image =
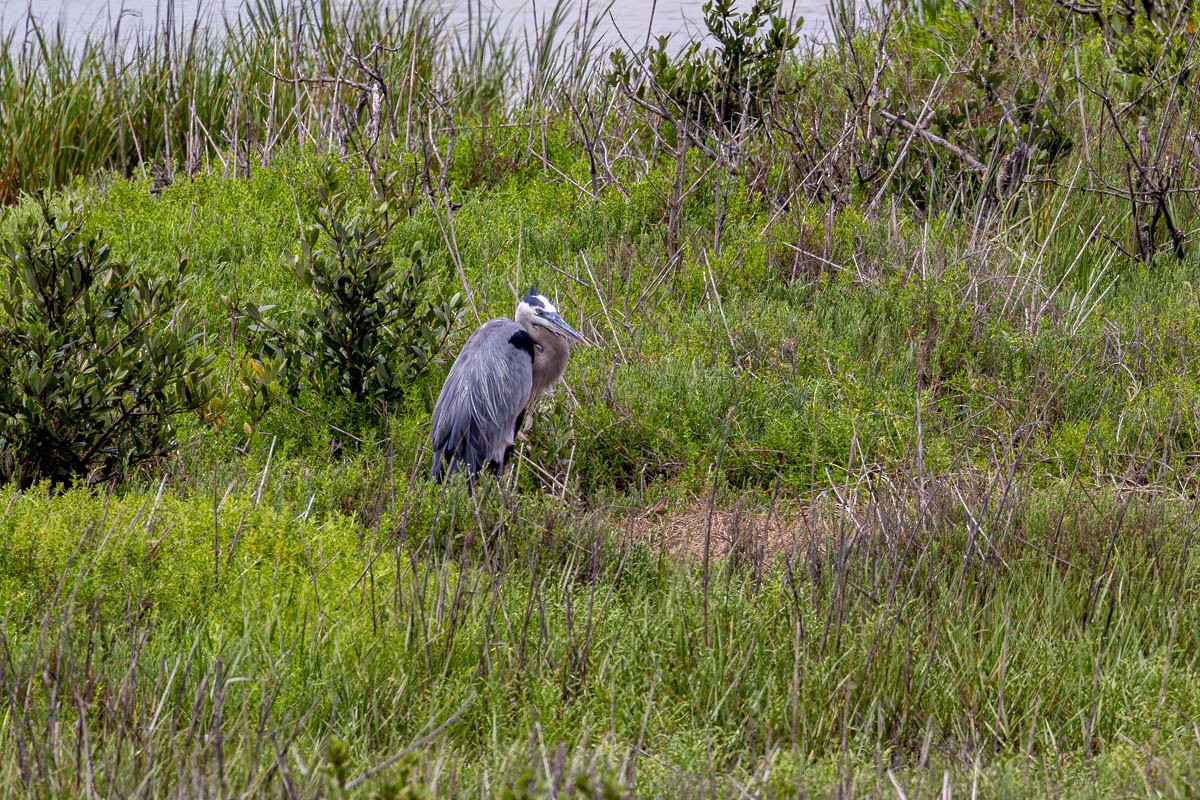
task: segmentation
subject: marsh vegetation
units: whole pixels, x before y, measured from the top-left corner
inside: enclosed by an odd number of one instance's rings
[[[30,796],[665,797],[1193,796],[1200,777],[1200,570],[1191,560],[1200,478],[1198,276],[1200,237],[1199,11],[1190,3],[885,4],[867,18],[835,3],[833,41],[808,45],[769,1],[741,14],[717,0],[706,11],[711,46],[599,49],[588,22],[560,3],[532,41],[510,40],[484,21],[451,41],[422,6],[258,3],[220,37],[178,24],[115,47],[119,32],[73,45],[37,29],[9,32],[0,62],[0,444],[0,792]],[[511,314],[516,297],[535,281],[593,346],[574,352],[563,387],[543,402],[507,476],[468,496],[462,483],[429,480],[428,415],[452,356],[482,319]]]

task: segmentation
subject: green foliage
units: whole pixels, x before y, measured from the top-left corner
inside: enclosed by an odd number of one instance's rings
[[[1195,102],[1194,92],[1179,88],[1193,86],[1200,61],[1200,52],[1196,51],[1195,36],[1200,27],[1200,9],[1192,8],[1190,14],[1183,10],[1180,16],[1169,21],[1141,15],[1126,23],[1117,25],[1112,59],[1117,70],[1125,76],[1124,96],[1143,113],[1154,113],[1169,97],[1176,97],[1185,108]],[[1165,81],[1158,79],[1160,75],[1169,76]]]
[[[286,394],[284,375],[286,363],[282,358],[268,358],[261,360],[252,356],[248,356],[238,364],[230,395],[214,395],[200,411],[200,415],[216,430],[240,421],[242,430],[249,437],[258,429],[264,417]]]
[[[381,783],[371,795],[381,800],[427,800],[433,796],[428,785],[419,779],[420,761],[418,756],[411,754],[390,770],[391,778]]]
[[[82,477],[90,481],[118,481],[134,466],[169,455],[175,445],[171,417],[204,406],[214,392],[209,357],[197,350],[202,334],[177,302],[177,289],[169,283],[135,274],[127,265],[111,258],[106,244],[82,232],[77,208],[60,217],[39,197],[39,214],[0,247],[0,264],[3,268],[0,326],[0,481],[16,480],[24,484],[44,479],[63,484]]]
[[[299,319],[285,331],[267,318],[268,308],[250,305],[242,312],[253,321],[253,327],[276,375],[285,362],[293,392],[298,390],[302,373],[308,375],[316,387],[327,393],[343,393],[359,403],[398,402],[439,354],[463,301],[458,293],[446,299],[435,285],[420,241],[415,242],[402,261],[393,256],[387,238],[397,219],[389,201],[363,201],[337,186],[332,170],[327,167],[317,194],[313,220],[304,231],[301,255],[292,258],[294,273],[308,292],[311,304],[302,309]],[[261,389],[253,388],[249,396],[261,407],[272,399],[269,380]]]
[[[526,769],[514,779],[505,785],[500,795],[502,800],[536,800],[549,796],[557,796],[579,800],[619,800],[628,795],[618,775],[611,771],[598,776],[586,771],[579,771],[569,780],[564,780],[565,786],[560,786],[557,791],[552,791],[546,784],[546,778],[540,780],[534,769]]]
[[[278,358],[261,361],[249,356],[238,369],[238,391],[240,404],[249,417],[247,424],[251,430],[257,427],[270,408],[285,394],[282,377],[285,364],[284,360]]]
[[[757,0],[747,12],[736,12],[733,0],[707,0],[702,8],[707,33],[717,41],[712,48],[702,39],[691,42],[677,55],[672,54],[666,37],[659,37],[645,57],[650,79],[669,99],[691,119],[706,125],[717,123],[733,129],[744,119],[755,121],[768,106],[770,96],[776,92],[784,60],[799,42],[802,19],[790,21],[784,13],[782,0]],[[624,86],[644,99],[654,92],[635,73],[628,54],[617,48],[611,54],[610,83]]]
[[[1033,60],[1017,36],[1001,35],[992,27],[1002,21],[980,9],[965,5],[923,4],[927,23],[921,25],[917,16],[906,19],[913,31],[898,47],[904,58],[915,61],[917,80],[909,70],[879,73],[887,103],[874,96],[861,100],[872,108],[871,137],[864,176],[890,175],[906,200],[930,215],[968,210],[977,213],[981,198],[997,194],[1003,201],[1019,187],[1004,185],[1005,159],[1015,159],[1020,175],[1045,173],[1064,161],[1072,152],[1078,136],[1072,106],[1077,91],[1071,76],[1061,66],[1062,52],[1053,48]],[[897,115],[909,124],[922,119],[922,127],[950,144],[949,148],[911,136],[911,129],[895,125]],[[866,42],[848,44],[863,58],[875,58]],[[949,60],[961,68],[944,73],[942,67]],[[973,160],[969,162],[952,149],[960,148]],[[913,147],[923,157],[913,158]]]
[[[418,102],[426,86],[433,83],[434,63],[444,64],[446,74],[467,68],[464,56],[438,35],[430,9],[423,3],[407,3],[400,13],[385,14],[385,3],[369,0],[349,5],[312,0],[294,3],[256,2],[243,4],[220,25],[203,24],[204,12],[194,20],[159,14],[134,27],[117,19],[114,30],[83,36],[40,17],[33,5],[27,18],[7,15],[0,33],[0,206],[15,203],[22,192],[62,187],[75,178],[108,168],[127,175],[140,171],[153,172],[157,190],[214,163],[224,165],[228,174],[247,174],[257,161],[292,143],[329,145],[328,120],[342,118],[341,145],[367,150],[375,145],[368,133],[372,123],[357,76],[383,76],[390,85],[404,81],[408,90],[396,93],[381,111],[390,115]],[[277,90],[282,52],[288,52],[287,69],[295,78],[337,72],[350,79],[316,96]],[[510,43],[494,32],[470,55],[480,59],[511,59]],[[479,76],[470,100],[494,100],[497,80],[490,70]],[[355,53],[371,52],[371,61],[343,62],[348,47]]]
[[[178,100],[193,89],[204,128],[213,169],[165,187],[153,177],[76,182],[83,232],[111,246],[108,258],[172,280],[178,252],[198,279],[176,287],[174,303],[202,318],[228,391],[200,411],[249,437],[242,443],[184,415],[176,426],[180,457],[148,487],[134,479],[113,492],[0,489],[0,723],[0,794],[188,794],[417,797],[440,795],[533,797],[924,796],[946,784],[959,796],[1187,796],[1196,782],[1200,678],[1194,542],[1200,335],[1195,258],[1130,266],[1120,253],[1128,211],[1098,180],[1121,186],[1123,147],[1091,88],[1115,87],[1112,34],[1060,23],[1065,6],[929,4],[920,18],[830,44],[827,54],[783,62],[772,80],[756,71],[771,34],[718,3],[708,7],[715,48],[679,60],[659,48],[660,85],[704,90],[664,100],[649,84],[623,87],[708,125],[686,149],[670,147],[671,125],[598,82],[585,97],[555,90],[554,65],[538,54],[538,106],[531,110],[482,52],[448,96],[428,93],[445,53],[397,49],[364,5],[349,49],[336,25],[301,26],[300,67],[272,62],[269,36],[233,74],[246,124],[213,126],[202,61],[184,92],[162,106],[130,101],[153,124],[142,145],[183,153]],[[513,473],[471,498],[428,482],[428,408],[438,388],[438,357],[452,310],[399,334],[441,300],[453,262],[482,316],[510,312],[513,285],[544,284],[597,345],[574,352],[562,388],[539,405]],[[334,76],[342,52],[353,52],[388,85],[392,137],[364,138],[369,112],[352,84],[270,93],[265,71]],[[1020,142],[1029,142],[1033,180],[1000,226],[987,212],[988,172]],[[1187,114],[1166,138],[1176,212],[1185,216],[1196,175]],[[1159,19],[1127,66],[1166,64],[1136,90],[1160,83],[1178,65]],[[307,121],[339,121],[312,149],[267,147]],[[376,148],[333,179],[322,148]],[[35,114],[34,93],[7,92],[0,114]],[[395,396],[386,425],[346,415]],[[33,117],[5,116],[27,144],[41,135]],[[227,308],[250,302],[250,337]],[[360,783],[355,779],[404,751],[410,755]],[[95,164],[85,133],[79,160],[68,171]],[[15,236],[19,216],[0,218],[0,238]],[[265,29],[285,30],[286,15],[263,15]],[[104,95],[84,82],[79,103]]]
[[[97,789],[130,794],[152,769],[157,793],[225,782],[231,796],[282,785],[281,773],[304,777],[309,795],[416,798],[440,793],[453,774],[457,796],[608,798],[627,796],[710,797],[712,787],[763,786],[762,794],[823,793],[852,779],[859,794],[881,793],[875,753],[903,780],[946,772],[956,794],[1004,780],[1030,794],[1072,795],[1097,781],[1109,789],[1143,773],[1146,741],[1167,764],[1195,764],[1194,720],[1200,711],[1199,606],[1191,594],[1200,566],[1187,556],[1192,506],[1186,498],[1015,487],[1012,528],[994,513],[976,539],[967,526],[983,504],[931,485],[926,514],[895,519],[886,480],[863,479],[882,502],[854,521],[837,550],[812,542],[755,578],[744,569],[715,560],[707,583],[698,567],[661,559],[654,547],[593,535],[594,518],[534,497],[503,506],[494,495],[457,524],[432,487],[416,483],[387,511],[392,528],[375,535],[336,510],[305,519],[283,498],[257,500],[259,477],[251,473],[222,496],[131,488],[97,503],[93,492],[0,489],[0,597],[4,597],[0,678],[13,712],[0,718],[0,787],[15,795],[35,785],[65,791],[80,775],[74,752],[104,780]],[[480,549],[441,546],[453,531],[489,527],[489,547],[520,546],[518,558],[482,562]],[[1075,758],[1098,743],[1082,776],[1042,767],[1041,758]],[[817,501],[796,533],[838,524],[838,511]],[[437,729],[435,739],[352,789],[356,779]],[[561,679],[567,662],[581,671],[571,702],[562,703]],[[1163,768],[1154,785],[1193,776]],[[1093,594],[1102,613],[1083,619]],[[121,713],[132,705],[160,714]]]

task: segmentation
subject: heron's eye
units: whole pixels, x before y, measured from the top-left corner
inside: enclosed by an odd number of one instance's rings
[[[535,308],[535,312],[538,316],[543,315],[544,311],[542,308]]]

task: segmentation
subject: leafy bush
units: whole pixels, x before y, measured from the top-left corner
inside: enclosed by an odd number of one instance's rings
[[[238,366],[227,395],[214,396],[199,413],[203,418],[218,430],[235,421],[241,421],[241,427],[247,436],[252,436],[266,415],[284,394],[284,384],[282,376],[286,365],[284,359],[280,358],[260,360],[249,355]],[[240,416],[240,420],[230,418]]]
[[[668,37],[660,37],[647,54],[646,65],[653,80],[678,108],[684,109],[690,118],[705,124],[718,122],[733,128],[746,116],[754,118],[760,115],[769,94],[775,90],[783,59],[799,42],[802,19],[790,22],[782,12],[782,0],[757,0],[748,12],[735,13],[733,0],[708,0],[702,8],[708,35],[716,40],[716,46],[707,48],[704,40],[694,40],[675,57],[668,50]],[[643,83],[634,89],[633,71],[626,53],[616,49],[611,55],[610,82],[625,86],[644,98],[647,88]]]
[[[77,212],[62,220],[40,199],[40,214],[0,246],[4,282],[0,305],[0,483],[16,480],[23,484],[44,478],[62,484],[80,477],[99,482],[120,479],[130,467],[161,457],[175,447],[170,416],[202,407],[214,393],[209,357],[197,355],[193,347],[200,335],[176,301],[175,286],[136,275],[124,264],[112,259],[106,244],[82,233]]]
[[[1115,72],[1123,78],[1121,90],[1122,99],[1136,107],[1141,113],[1155,113],[1167,102],[1174,99],[1186,109],[1195,99],[1194,93],[1178,89],[1194,84],[1194,74],[1200,64],[1200,57],[1193,41],[1200,24],[1200,9],[1192,9],[1192,13],[1175,19],[1173,25],[1149,15],[1140,15],[1122,24],[1110,20],[1112,36],[1115,40],[1112,56]]]
[[[314,221],[305,230],[301,254],[292,259],[295,274],[312,295],[313,304],[304,310],[292,330],[285,331],[267,317],[268,307],[250,306],[241,312],[253,321],[252,329],[262,337],[262,349],[268,359],[282,359],[287,365],[289,387],[294,394],[299,388],[302,372],[309,371],[316,386],[327,392],[342,392],[358,402],[398,400],[436,357],[451,329],[461,302],[460,294],[447,299],[430,284],[430,271],[419,241],[411,247],[402,269],[387,246],[388,235],[397,217],[389,201],[370,204],[338,190],[331,170],[327,170],[318,192]]]

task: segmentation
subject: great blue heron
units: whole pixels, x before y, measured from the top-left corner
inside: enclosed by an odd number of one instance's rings
[[[480,327],[467,341],[452,366],[435,405],[432,419],[433,477],[440,481],[444,474],[466,469],[470,483],[482,467],[489,466],[499,475],[509,457],[528,408],[561,378],[570,354],[569,339],[585,344],[586,340],[561,317],[552,303],[532,287],[516,306],[515,319],[491,319]]]

